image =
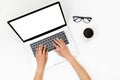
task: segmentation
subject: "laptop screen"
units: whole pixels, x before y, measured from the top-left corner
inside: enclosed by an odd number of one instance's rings
[[[57,3],[54,3],[45,7],[34,11],[19,17],[12,20],[8,21],[8,23],[17,34],[22,40],[24,42],[31,40],[38,37],[46,34],[56,30],[65,26],[66,24],[66,23],[61,7],[59,2],[55,2]]]

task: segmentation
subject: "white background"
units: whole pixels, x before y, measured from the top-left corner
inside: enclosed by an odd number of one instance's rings
[[[82,65],[90,75],[93,80],[120,80],[120,73],[119,75],[120,69],[120,41],[120,35],[119,37],[120,31],[119,17],[120,18],[119,0],[61,0],[62,5],[68,25],[73,35],[73,37],[79,50],[79,55],[77,59]],[[45,0],[0,0],[0,80],[33,80],[34,72],[29,59],[28,58],[27,53],[24,46],[22,42],[18,37],[12,30],[7,23],[7,21],[11,19],[21,15],[37,9],[45,5],[45,4],[49,4],[55,1],[56,0],[49,0],[51,1]],[[79,80],[77,76],[72,68],[68,62],[66,62],[45,71],[44,80]],[[73,15],[86,16],[90,16],[93,18],[91,22],[92,23],[86,24],[82,22],[78,23],[74,23],[72,20],[72,16],[75,16]],[[94,31],[95,33],[93,38],[91,39],[85,39],[83,35],[83,30],[88,27],[91,27]]]

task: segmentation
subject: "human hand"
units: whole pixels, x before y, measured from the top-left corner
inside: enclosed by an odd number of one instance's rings
[[[44,68],[46,64],[48,56],[48,51],[47,53],[46,46],[45,45],[41,45],[37,48],[36,52],[36,56],[37,68],[38,69],[44,70]]]
[[[55,51],[57,54],[67,59],[68,61],[70,58],[74,58],[73,57],[71,54],[71,53],[66,45],[63,40],[59,39],[55,39],[54,43],[52,44],[56,47]]]

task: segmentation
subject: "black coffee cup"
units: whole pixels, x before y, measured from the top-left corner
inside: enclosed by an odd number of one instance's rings
[[[94,31],[90,28],[86,28],[83,33],[86,38],[90,38],[94,35]]]

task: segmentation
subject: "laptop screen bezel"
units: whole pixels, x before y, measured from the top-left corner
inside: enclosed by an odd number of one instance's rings
[[[54,3],[39,9],[35,10],[31,12],[21,16],[14,19],[10,20],[7,22],[14,31],[19,37],[23,42],[31,41],[32,40],[39,37],[54,31],[66,26],[67,25],[63,12],[60,2],[59,1]],[[47,8],[53,6],[53,5],[57,5],[58,4],[59,5],[61,12],[62,15],[64,20],[65,24],[59,26],[55,28],[48,31],[42,33],[34,36],[25,40],[22,39],[22,38],[14,28],[10,23],[24,17],[32,14]]]

